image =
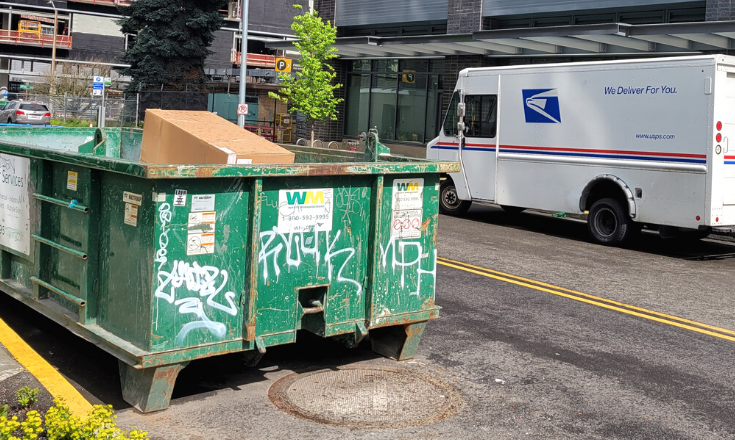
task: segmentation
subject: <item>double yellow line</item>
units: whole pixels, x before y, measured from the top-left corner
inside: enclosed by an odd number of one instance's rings
[[[553,285],[513,275],[449,259],[438,257],[437,263],[441,265],[505,282],[552,294],[558,296],[645,319],[681,328],[719,338],[735,342],[735,331],[730,330],[678,317],[591,295]]]

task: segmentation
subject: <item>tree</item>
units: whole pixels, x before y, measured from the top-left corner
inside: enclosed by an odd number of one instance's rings
[[[55,96],[82,97],[87,98],[91,96],[93,80],[94,76],[111,77],[111,67],[101,62],[92,61],[88,63],[61,63],[61,73],[57,73],[52,76],[50,71],[42,76],[42,80],[34,84],[34,92],[38,94],[50,94],[52,80],[54,84],[53,88]]]
[[[164,88],[178,90],[189,88],[200,90],[204,88],[205,80],[203,68],[205,58],[213,52],[208,49],[214,39],[214,32],[222,26],[222,18],[219,11],[226,5],[227,0],[136,0],[128,6],[118,8],[123,17],[119,22],[123,33],[136,35],[135,41],[122,58],[123,63],[131,64],[129,68],[122,69],[122,74],[133,77],[126,91],[136,91],[140,88]]]
[[[336,74],[333,67],[326,62],[331,59],[337,58],[336,49],[332,46],[336,38],[336,29],[329,21],[324,22],[315,10],[296,16],[291,26],[298,38],[293,44],[301,56],[299,63],[303,69],[294,75],[284,73],[278,74],[283,86],[277,93],[269,92],[269,96],[291,104],[292,109],[305,115],[311,128],[311,146],[314,141],[314,122],[319,121],[337,120],[336,106],[344,99],[334,97],[334,90],[340,88],[343,84],[332,84]],[[293,5],[297,9],[302,9],[302,5]]]

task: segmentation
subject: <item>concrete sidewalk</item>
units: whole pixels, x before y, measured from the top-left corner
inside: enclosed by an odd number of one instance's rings
[[[0,344],[0,382],[10,378],[24,371],[24,369],[14,358],[7,350],[5,347]]]

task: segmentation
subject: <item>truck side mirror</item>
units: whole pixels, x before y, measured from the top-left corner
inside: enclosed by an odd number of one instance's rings
[[[465,115],[465,109],[466,111],[465,104],[463,103],[458,103],[457,110],[457,115],[459,118],[463,118]]]

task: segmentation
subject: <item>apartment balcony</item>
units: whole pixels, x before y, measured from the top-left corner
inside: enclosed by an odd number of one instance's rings
[[[38,34],[8,30],[0,30],[0,44],[9,44],[19,46],[30,46],[46,48],[52,49],[54,39],[53,35],[43,34]],[[57,49],[71,49],[72,45],[72,36],[56,35],[56,45]]]
[[[252,67],[275,68],[275,63],[276,57],[272,55],[267,55],[247,53],[247,65]],[[231,61],[233,64],[240,65],[241,63],[241,53],[233,51],[231,55]]]

